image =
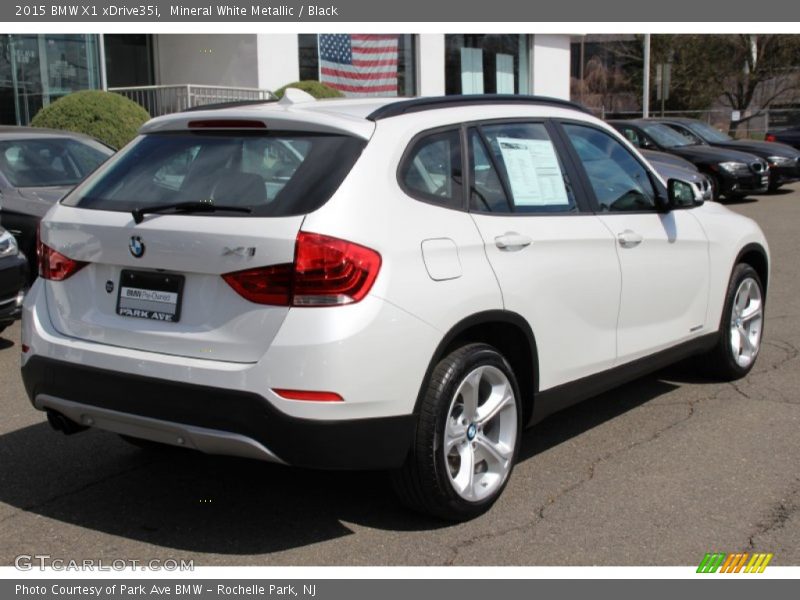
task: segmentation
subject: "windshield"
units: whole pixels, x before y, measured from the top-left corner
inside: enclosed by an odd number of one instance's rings
[[[708,142],[715,143],[719,143],[731,141],[731,137],[721,132],[715,128],[703,122],[692,122],[687,124],[688,128],[690,129],[702,138]]]
[[[32,139],[0,140],[0,170],[12,186],[17,188],[59,186],[74,186],[106,160],[114,151],[99,143],[88,140],[80,141],[68,138],[37,138]]]
[[[105,170],[63,201],[65,205],[106,210],[123,211],[174,203],[198,202],[246,208],[255,216],[287,216],[307,213],[325,203],[341,183],[359,156],[365,142],[348,136],[307,133],[204,132],[151,133],[137,139]]]
[[[693,145],[691,140],[667,126],[659,123],[648,123],[640,126],[644,132],[654,140],[659,146],[669,148]]]

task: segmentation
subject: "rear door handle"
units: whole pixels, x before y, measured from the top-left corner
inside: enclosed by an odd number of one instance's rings
[[[520,234],[516,232],[508,232],[495,238],[495,244],[500,250],[509,251],[517,251],[522,249],[531,244],[533,240],[528,236]]]
[[[643,240],[643,236],[637,232],[627,229],[626,230],[618,234],[618,240],[620,245],[624,248],[632,248],[638,246]]]

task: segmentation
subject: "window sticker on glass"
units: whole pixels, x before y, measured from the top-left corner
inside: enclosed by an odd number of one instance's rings
[[[524,139],[498,137],[496,141],[502,154],[516,206],[569,205],[569,199],[556,153],[552,143],[548,140]]]

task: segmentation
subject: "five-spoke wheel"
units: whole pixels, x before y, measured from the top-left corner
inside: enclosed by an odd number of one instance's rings
[[[394,483],[400,498],[412,508],[452,520],[470,519],[488,510],[501,494],[513,469],[520,440],[522,419],[520,395],[514,372],[504,357],[490,345],[473,343],[454,350],[437,364],[430,377],[420,404],[416,440],[404,467],[395,474]]]
[[[762,281],[755,269],[748,264],[740,263],[734,267],[728,287],[722,316],[718,342],[708,355],[708,367],[712,374],[724,380],[733,380],[745,376],[753,366],[760,349],[763,328],[764,312],[764,293]]]

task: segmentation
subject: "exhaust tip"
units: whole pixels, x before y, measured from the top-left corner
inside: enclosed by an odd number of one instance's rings
[[[87,429],[88,427],[79,424],[56,411],[48,409],[46,413],[48,422],[55,431],[60,431],[66,435],[70,435],[81,432]]]

